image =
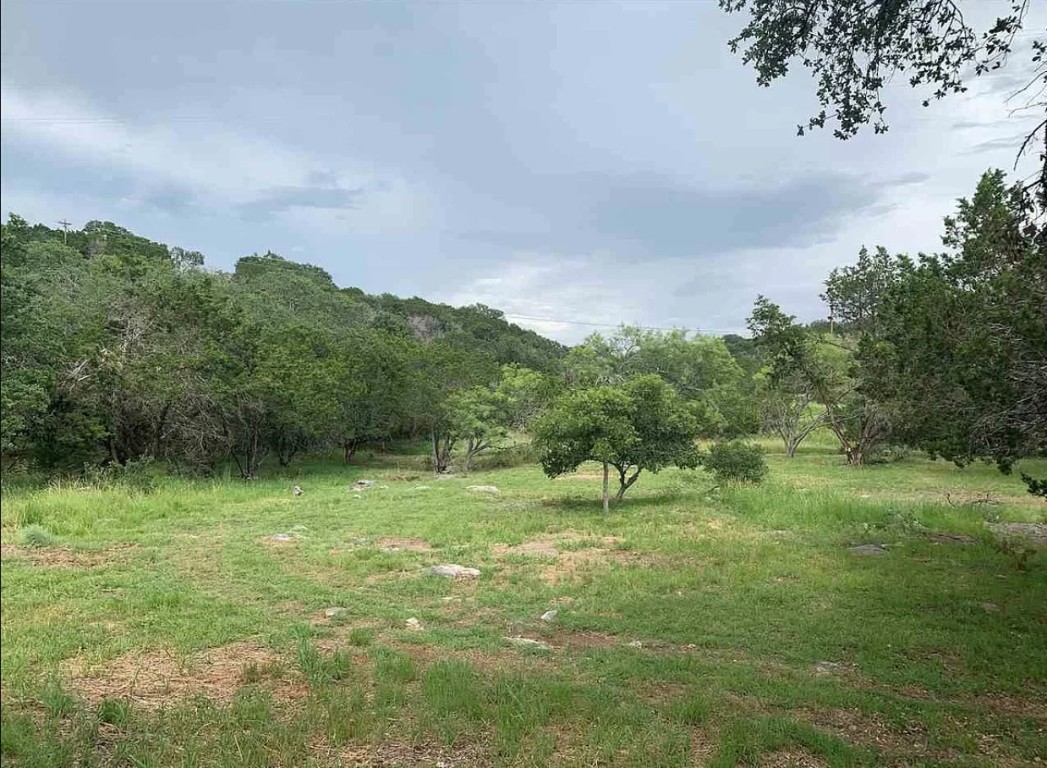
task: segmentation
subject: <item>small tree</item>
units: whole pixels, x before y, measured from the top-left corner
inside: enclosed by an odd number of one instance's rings
[[[557,401],[535,424],[535,442],[540,451],[543,470],[550,478],[573,471],[585,461],[597,461],[603,464],[603,505],[606,512],[609,506],[609,468],[614,467],[618,474],[619,486],[615,499],[620,501],[645,469],[655,473],[667,466],[695,467],[698,463],[698,452],[694,442],[698,429],[695,417],[673,388],[656,375],[635,377],[619,387],[605,386],[569,392]]]
[[[756,392],[759,402],[764,429],[775,434],[783,440],[787,457],[793,458],[800,444],[816,429],[826,422],[826,409],[816,403],[815,395],[799,376],[788,376],[776,381],[769,370],[756,374]]]

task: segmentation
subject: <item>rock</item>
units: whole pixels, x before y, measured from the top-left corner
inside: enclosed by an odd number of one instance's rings
[[[644,647],[643,641],[638,640],[634,640],[625,644],[629,647],[638,649]]]
[[[267,540],[277,543],[290,543],[295,541],[295,536],[290,533],[277,533],[266,537]]]
[[[375,487],[375,481],[366,479],[359,479],[350,488],[351,491],[358,491],[367,490]]]
[[[863,556],[877,556],[887,554],[888,550],[882,546],[877,544],[864,544],[862,545],[854,546],[849,548],[848,551],[853,554]]]
[[[303,493],[303,489],[298,485],[294,485],[292,489],[293,496],[301,496]]]
[[[987,612],[999,612],[1000,609],[998,605],[990,602],[984,602],[980,604],[981,608]]]
[[[834,675],[848,672],[854,669],[854,664],[829,661],[820,661],[814,664],[814,670],[816,674],[823,675]]]
[[[1000,539],[1008,539],[1022,541],[1030,550],[1047,550],[1047,524],[1039,523],[986,523],[987,527]]]
[[[480,576],[480,570],[475,568],[466,567],[456,564],[442,564],[425,568],[424,572],[429,574],[446,578],[457,579],[474,579]]]
[[[431,490],[431,486],[422,485],[420,486],[416,486],[411,490],[418,491],[424,491]]]
[[[451,473],[445,473],[441,474],[434,475],[434,480],[440,481],[457,479],[457,476]]]
[[[497,487],[489,485],[473,485],[467,487],[466,490],[471,492],[495,495],[501,493]]]
[[[526,648],[537,650],[547,651],[551,650],[551,646],[543,641],[519,636],[510,636],[504,638],[506,642],[517,647]]]
[[[541,615],[540,619],[545,622],[551,622],[555,620],[557,616],[558,612],[557,610],[549,610]]]
[[[935,532],[929,532],[926,537],[931,541],[940,544],[950,544],[963,545],[973,543],[977,540],[974,537],[964,534],[945,533]]]
[[[422,631],[424,628],[420,621],[416,617],[411,617],[406,620],[405,625],[408,630],[415,631]]]
[[[345,615],[348,611],[348,609],[344,607],[336,606],[327,608],[324,611],[324,618],[331,619]]]

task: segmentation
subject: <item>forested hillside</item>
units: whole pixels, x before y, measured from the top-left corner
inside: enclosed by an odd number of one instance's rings
[[[90,222],[82,230],[62,232],[12,216],[2,229],[2,448],[5,463],[24,461],[45,469],[78,469],[87,464],[114,462],[122,465],[147,457],[169,461],[173,466],[206,471],[231,458],[248,477],[269,452],[285,463],[302,450],[339,445],[349,458],[360,442],[392,435],[428,433],[450,417],[444,394],[498,381],[504,366],[547,374],[557,372],[565,347],[506,321],[500,311],[483,306],[458,308],[388,295],[370,296],[355,288],[339,288],[324,270],[269,254],[242,257],[231,274],[207,269],[200,253],[149,241],[109,222]]]

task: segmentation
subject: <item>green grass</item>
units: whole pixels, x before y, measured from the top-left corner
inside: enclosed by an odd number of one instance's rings
[[[577,476],[550,481],[530,466],[438,480],[424,473],[418,455],[374,455],[362,468],[312,462],[252,483],[158,478],[151,490],[67,484],[6,486],[2,502],[2,756],[5,766],[324,766],[366,764],[713,766],[789,764],[789,759],[830,766],[925,765],[1022,765],[1047,757],[1047,565],[1041,552],[1019,571],[1010,557],[982,541],[985,519],[1043,521],[1045,505],[1024,493],[1020,481],[982,465],[964,468],[918,458],[858,469],[846,468],[828,445],[813,442],[792,461],[772,450],[767,484],[711,491],[714,481],[700,472],[669,471],[642,479],[607,517],[600,512],[598,478]],[[420,573],[437,562],[480,567],[479,580],[450,582]],[[560,551],[559,558],[503,550],[540,539]],[[859,558],[846,549],[861,542],[887,545],[886,555]],[[511,646],[506,636],[531,637],[552,646],[546,651]],[[934,543],[929,532],[970,535],[969,544]],[[390,537],[422,539],[430,548],[380,546]],[[361,476],[376,480],[378,487],[358,494],[347,490]],[[469,493],[473,484],[498,485],[499,496]],[[538,618],[552,607],[559,612],[551,624]],[[323,610],[335,605],[347,610],[328,619]],[[266,539],[290,532],[290,543]]]

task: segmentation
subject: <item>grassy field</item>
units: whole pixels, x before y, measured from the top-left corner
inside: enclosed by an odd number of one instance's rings
[[[2,504],[2,753],[4,765],[221,766],[547,766],[1019,766],[1047,760],[1047,556],[1040,552],[1019,571],[1014,557],[987,543],[985,520],[1043,521],[1045,505],[988,466],[965,468],[917,459],[849,470],[832,451],[814,446],[790,461],[771,454],[771,479],[763,487],[716,490],[701,471],[646,476],[607,517],[600,512],[596,469],[551,482],[532,466],[435,480],[415,457],[374,457],[358,467],[311,465],[252,483],[165,480],[152,492],[82,487],[5,488]],[[422,572],[444,562],[479,568],[479,578],[448,580]],[[885,545],[884,554],[862,557],[848,549],[863,542]],[[496,496],[466,489],[487,483],[501,489]],[[357,493],[347,488],[362,477],[376,486]]]

